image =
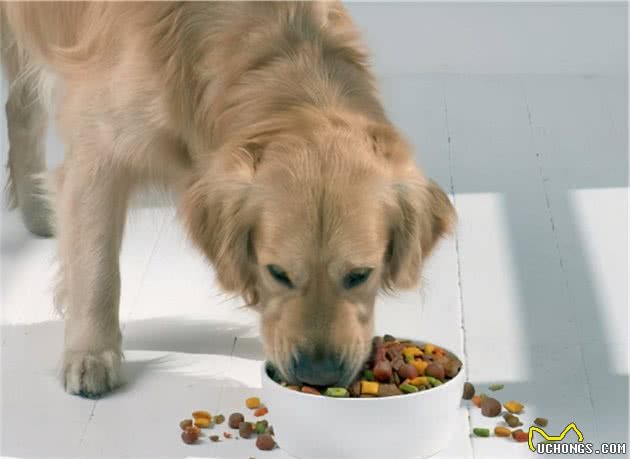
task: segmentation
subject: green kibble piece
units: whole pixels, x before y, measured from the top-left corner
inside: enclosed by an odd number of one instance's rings
[[[418,389],[416,386],[409,384],[401,384],[399,387],[399,389],[405,393],[413,393],[418,391]]]
[[[414,359],[415,358],[411,355],[404,355],[404,357],[405,363],[409,363],[413,361]]]
[[[429,376],[427,376],[427,379],[431,386],[432,387],[436,387],[443,384],[439,379]]]
[[[493,384],[489,386],[489,390],[493,391],[497,391],[503,389],[504,387],[504,385],[502,384]]]
[[[485,428],[474,428],[473,431],[474,435],[475,435],[479,437],[489,437],[490,433],[489,429]]]
[[[349,393],[347,389],[342,387],[341,388],[337,387],[330,387],[332,388],[327,388],[324,394],[325,395],[331,397],[348,397]]]
[[[266,432],[268,427],[268,421],[266,420],[260,420],[262,421],[257,421],[255,425],[255,432],[258,434],[262,434]]]
[[[369,370],[365,370],[363,374],[363,379],[369,381],[374,381],[374,375],[373,371],[368,369]]]

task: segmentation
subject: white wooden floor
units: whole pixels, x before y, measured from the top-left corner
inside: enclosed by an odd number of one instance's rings
[[[548,432],[558,433],[570,421],[577,423],[587,442],[628,442],[628,216],[626,82],[620,79],[568,77],[384,76],[382,83],[388,110],[417,147],[419,164],[452,194],[460,219],[456,237],[444,241],[427,267],[423,289],[380,300],[376,331],[425,338],[458,350],[466,357],[469,379],[484,391],[488,383],[505,383],[500,399],[514,398],[526,404],[526,422],[538,416],[550,418]],[[11,457],[141,457],[288,458],[282,451],[258,452],[250,440],[186,446],[179,439],[178,421],[197,408],[226,414],[243,408],[243,399],[260,391],[259,364],[262,358],[255,316],[221,295],[215,286],[211,269],[189,246],[171,208],[141,209],[132,212],[122,254],[122,307],[127,386],[98,402],[64,394],[56,377],[62,342],[62,322],[54,315],[50,292],[55,241],[35,239],[25,231],[16,213],[3,211],[1,224],[2,382],[0,455]],[[495,423],[463,403],[452,447],[437,457],[475,458],[532,456],[525,445],[498,438],[470,438],[472,426],[494,427]]]

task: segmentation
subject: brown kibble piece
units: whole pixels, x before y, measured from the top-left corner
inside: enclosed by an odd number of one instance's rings
[[[429,364],[425,370],[425,374],[426,376],[430,376],[440,380],[440,381],[444,381],[445,377],[445,370],[443,366],[441,364],[431,362],[433,363],[429,363]]]
[[[509,428],[500,426],[496,426],[498,427],[495,427],[494,432],[497,437],[508,437],[512,434]]]
[[[548,420],[545,418],[536,418],[534,421],[535,424],[541,427],[546,427],[548,423]]]
[[[394,384],[380,384],[378,390],[377,396],[380,397],[392,396],[397,395],[401,395],[403,392]]]
[[[446,364],[444,365],[446,376],[450,378],[454,378],[459,372],[461,365],[461,363],[456,359],[451,359],[453,360],[448,360]]]
[[[401,379],[405,380],[406,379],[413,379],[418,376],[418,371],[413,365],[409,364],[404,364],[398,369],[398,373]]]
[[[275,446],[275,441],[271,435],[269,434],[261,434],[263,435],[259,435],[256,441],[256,445],[258,449],[267,451],[268,450],[272,450]]]
[[[373,371],[374,377],[377,381],[382,382],[389,382],[392,376],[392,366],[389,361],[384,360],[377,363],[374,367]]]
[[[216,416],[215,416],[214,420],[215,424],[219,425],[223,423],[225,420],[225,419],[224,415],[220,414]]]
[[[187,444],[191,444],[195,443],[198,439],[200,430],[197,428],[193,426],[186,428],[181,434],[182,441]]]
[[[499,401],[491,397],[483,397],[481,401],[481,410],[483,415],[487,417],[494,417],[498,416],[501,412],[501,405]]]
[[[465,400],[469,400],[472,399],[475,394],[475,389],[473,385],[469,382],[465,382],[463,390],[463,394],[462,398]]]
[[[232,434],[228,432],[223,432],[223,436],[227,439],[228,439],[232,438]]]
[[[240,423],[239,428],[239,433],[242,438],[250,438],[253,433],[254,430],[250,422],[244,422],[244,421]]]
[[[193,423],[192,419],[185,419],[180,422],[179,425],[182,430],[185,430],[193,425]]]
[[[210,438],[209,439],[213,442],[219,442],[220,438],[219,435],[212,435],[208,437]]]
[[[240,423],[244,421],[244,417],[243,414],[236,412],[238,413],[233,413],[229,416],[228,421],[228,423],[229,427],[235,429],[239,428]]]
[[[357,380],[350,386],[349,391],[352,396],[356,397],[360,396],[361,392],[361,381]]]
[[[516,427],[523,425],[518,417],[510,413],[506,413],[503,417],[506,422],[509,426],[513,428]]]

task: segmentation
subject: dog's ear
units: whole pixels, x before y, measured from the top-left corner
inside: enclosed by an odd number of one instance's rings
[[[428,257],[440,238],[453,230],[456,219],[456,213],[446,193],[434,182],[423,177],[415,165],[409,144],[388,125],[379,125],[371,127],[370,132],[375,151],[380,157],[387,161],[392,172],[392,182],[387,191],[387,202],[390,227],[390,239],[386,256],[383,283],[386,288],[411,288],[418,283],[424,259]]]
[[[251,243],[257,215],[257,208],[252,190],[252,179],[255,165],[251,157],[242,149],[233,154],[228,154],[207,168],[211,171],[190,185],[184,194],[180,209],[189,234],[196,246],[202,250],[214,266],[220,285],[227,291],[240,294],[249,305],[259,302],[256,287],[255,253]]]

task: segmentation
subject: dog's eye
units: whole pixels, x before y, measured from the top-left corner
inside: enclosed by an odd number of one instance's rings
[[[346,289],[351,289],[365,282],[369,277],[372,271],[372,268],[359,268],[351,271],[344,276],[343,281],[343,287]]]
[[[272,277],[278,282],[284,285],[289,288],[293,288],[293,284],[289,278],[285,271],[284,271],[279,267],[275,265],[267,265],[267,268]]]

